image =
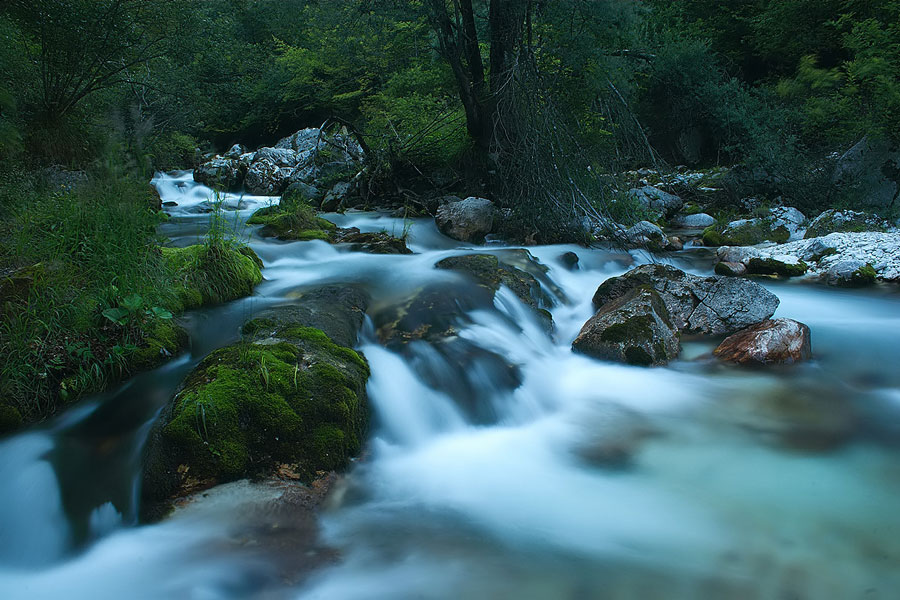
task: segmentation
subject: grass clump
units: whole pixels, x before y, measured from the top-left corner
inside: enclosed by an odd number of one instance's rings
[[[129,178],[94,178],[75,186],[51,187],[36,178],[23,177],[0,188],[0,203],[7,216],[0,224],[0,386],[4,415],[19,413],[22,423],[42,419],[86,392],[98,390],[138,368],[157,363],[178,350],[184,340],[172,318],[172,307],[177,304],[167,265],[159,249],[155,231],[161,216],[147,206],[147,183]]]

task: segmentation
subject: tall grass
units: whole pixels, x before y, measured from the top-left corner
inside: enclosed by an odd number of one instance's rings
[[[168,271],[159,250],[155,232],[160,216],[149,208],[147,183],[125,178],[96,178],[72,190],[50,188],[25,181],[7,183],[0,188],[0,208],[6,216],[0,221],[0,272],[5,290],[0,296],[0,403],[14,407],[28,421],[51,414],[58,405],[84,391],[101,388],[106,379],[123,375],[131,355],[158,324],[153,312],[124,326],[103,316],[104,311],[121,306],[126,298],[137,298],[149,308],[171,306],[175,297]]]

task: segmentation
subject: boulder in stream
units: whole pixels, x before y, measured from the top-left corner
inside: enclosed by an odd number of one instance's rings
[[[367,362],[347,345],[355,343],[355,327],[360,326],[369,299],[354,289],[327,287],[302,295],[295,305],[272,309],[246,324],[244,341],[213,352],[194,369],[171,402],[164,408],[151,432],[145,452],[143,491],[149,517],[160,516],[168,500],[216,484],[247,477],[269,476],[285,466],[302,481],[313,481],[318,473],[342,469],[360,451],[368,419],[366,384],[369,373]]]
[[[593,298],[594,306],[598,309],[638,288],[654,289],[665,304],[672,324],[677,330],[689,334],[721,335],[733,333],[748,326],[759,323],[772,316],[779,304],[778,298],[760,285],[748,280],[715,276],[702,277],[686,273],[672,266],[660,264],[648,264],[635,268],[621,276],[610,278],[599,286]]]
[[[802,323],[789,319],[779,318],[767,320],[738,332],[725,339],[714,351],[714,355],[725,362],[747,365],[788,364],[805,361],[811,357],[810,328]]]
[[[483,241],[485,236],[490,233],[493,228],[495,212],[495,207],[491,201],[483,198],[469,197],[464,200],[448,202],[438,208],[435,217],[436,223],[441,232],[450,237],[464,242],[479,243]]]
[[[617,361],[638,366],[648,366],[665,364],[678,356],[680,346],[677,332],[670,319],[667,307],[656,290],[638,287],[603,305],[593,317],[587,321],[574,341],[572,347],[577,352],[601,359]]]

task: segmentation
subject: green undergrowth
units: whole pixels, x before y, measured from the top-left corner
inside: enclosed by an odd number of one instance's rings
[[[146,182],[136,178],[100,174],[72,188],[50,186],[37,177],[21,177],[0,187],[0,205],[7,217],[0,221],[0,398],[0,433],[47,417],[87,393],[99,391],[137,371],[154,367],[186,346],[186,336],[173,317],[184,308],[222,299],[233,289],[248,294],[261,277],[253,258],[214,235],[201,246],[183,250],[163,249],[155,230],[164,216],[151,208]]]

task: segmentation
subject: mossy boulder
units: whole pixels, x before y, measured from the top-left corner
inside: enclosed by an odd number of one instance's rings
[[[601,307],[596,314],[587,321],[574,341],[572,347],[574,351],[597,358],[616,361],[639,366],[648,366],[665,364],[678,356],[680,349],[677,331],[672,324],[664,302],[656,291],[649,287],[641,287],[633,290]]]
[[[768,241],[783,243],[787,242],[790,238],[791,233],[785,225],[776,223],[773,218],[757,218],[753,219],[744,219],[730,222],[723,228],[713,225],[704,230],[702,237],[704,244],[708,246],[752,246]]]
[[[853,259],[844,259],[833,263],[821,276],[822,280],[830,285],[842,287],[863,287],[869,285],[873,285],[876,281],[877,273],[872,265],[861,260]]]
[[[809,265],[803,261],[791,256],[786,256],[759,257],[749,258],[747,266],[747,270],[749,274],[772,275],[776,275],[782,277],[796,277],[804,275],[809,270]]]
[[[859,211],[828,209],[811,221],[805,235],[806,239],[824,236],[837,232],[843,233],[848,232],[885,231],[887,224],[882,219],[870,214]]]
[[[274,309],[262,318],[251,321],[243,342],[212,352],[188,377],[171,403],[164,409],[152,431],[146,450],[143,489],[147,519],[161,515],[170,499],[213,485],[245,477],[270,476],[285,464],[304,481],[312,481],[320,472],[344,469],[361,448],[369,420],[366,390],[369,368],[363,357],[347,346],[341,345],[320,329],[306,325],[308,319],[296,311]]]
[[[412,254],[411,250],[407,247],[405,238],[393,236],[385,231],[373,232],[361,232],[358,228],[338,229],[331,238],[334,243],[348,244],[352,250],[376,254]]]
[[[193,308],[206,304],[223,302],[250,295],[254,287],[262,281],[261,260],[249,247],[235,247],[228,245],[217,245],[199,244],[182,248],[162,248],[163,257],[179,283],[176,292],[182,309]]]
[[[507,287],[525,303],[533,307],[537,308],[543,297],[541,286],[533,275],[517,267],[500,261],[497,256],[486,254],[473,254],[469,255],[450,257],[442,260],[435,264],[436,268],[450,270],[464,274],[475,280],[479,285],[492,292],[496,292],[502,284]]]
[[[314,212],[309,206],[302,204],[293,204],[287,205],[283,204],[261,208],[253,214],[247,222],[251,225],[264,225],[260,233],[266,237],[276,237],[283,240],[319,240],[330,241],[333,233],[337,230],[337,226],[325,219],[316,216]]]

